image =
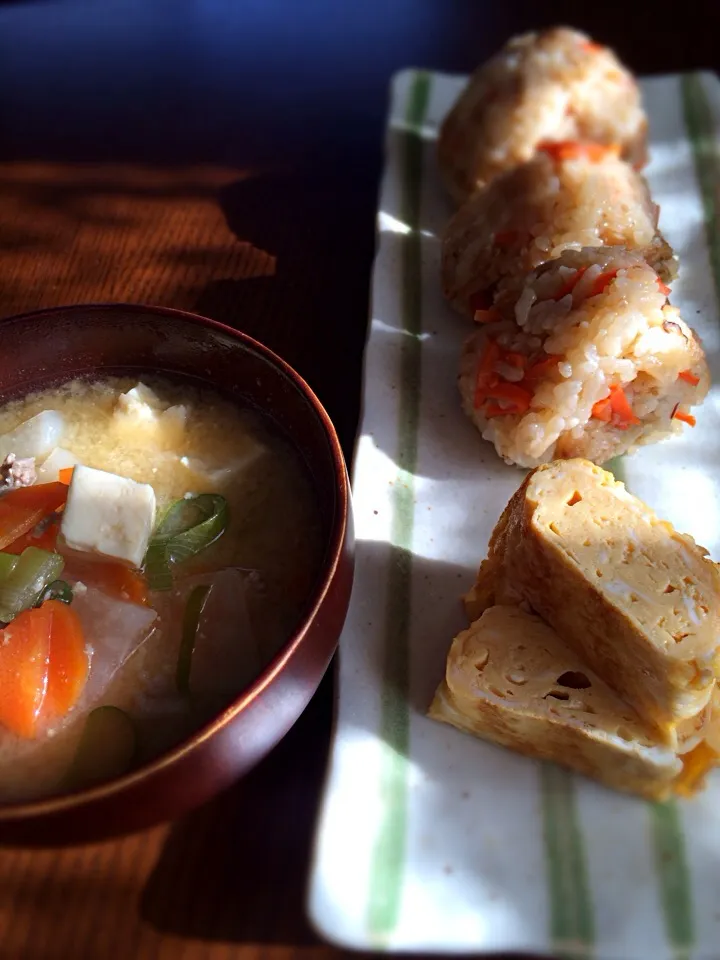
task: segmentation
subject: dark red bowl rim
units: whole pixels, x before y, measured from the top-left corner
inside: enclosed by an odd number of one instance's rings
[[[4,326],[83,310],[116,313],[154,314],[216,330],[240,342],[280,369],[307,399],[322,425],[330,447],[334,470],[337,499],[335,513],[327,541],[326,556],[319,580],[310,599],[303,621],[283,647],[258,677],[242,695],[212,721],[176,747],[137,770],[93,788],[36,801],[0,804],[0,823],[58,813],[119,793],[173,765],[213,736],[257,698],[276,679],[302,642],[318,613],[335,577],[347,531],[349,500],[349,484],[344,456],[333,424],[327,412],[310,386],[288,363],[263,344],[241,331],[202,315],[174,308],[136,303],[85,303],[54,307],[0,318],[0,336]]]

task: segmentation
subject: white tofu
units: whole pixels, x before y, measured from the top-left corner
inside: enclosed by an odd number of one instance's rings
[[[60,533],[67,546],[78,551],[93,553],[102,557],[117,560],[136,568],[141,566],[153,528],[156,506],[154,490],[149,484],[141,484],[130,479],[82,465],[75,467],[61,524]]]
[[[185,432],[188,413],[187,408],[182,405],[170,406],[159,398],[153,391],[142,383],[138,383],[134,388],[119,396],[113,414],[113,425],[116,431],[135,436],[141,433],[161,449],[171,448],[181,442]]]
[[[153,420],[155,415],[163,410],[164,406],[157,395],[149,387],[139,382],[137,385],[119,396],[116,404],[115,413],[129,415],[137,419]]]
[[[241,472],[254,469],[269,452],[269,447],[259,440],[253,437],[246,437],[242,449],[236,452],[233,459],[221,466],[210,464],[198,458],[183,456],[178,459],[178,463],[187,471],[186,486],[195,491],[218,492],[238,477]]]

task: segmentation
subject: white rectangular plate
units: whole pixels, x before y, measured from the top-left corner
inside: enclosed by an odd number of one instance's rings
[[[455,371],[468,323],[451,312],[442,300],[439,278],[439,236],[451,211],[437,178],[434,141],[439,123],[460,89],[464,78],[408,70],[394,77],[378,220],[379,240],[372,287],[372,318],[365,358],[364,407],[354,467],[358,562],[350,612],[341,642],[337,726],[317,838],[308,909],[316,928],[329,940],[348,947],[430,952],[518,951],[637,960],[716,958],[720,953],[720,776],[712,777],[707,791],[690,803],[650,804],[612,792],[549,764],[534,762],[431,721],[425,715],[453,636],[465,625],[459,597],[470,586],[496,520],[521,479],[521,472],[503,463],[460,411]],[[710,74],[650,78],[642,84],[651,130],[650,187],[661,208],[661,227],[680,256],[680,277],[673,286],[673,302],[704,340],[715,382],[718,378],[720,335],[716,290],[720,288],[720,164],[717,158],[720,83]],[[619,468],[629,488],[720,558],[720,388],[714,386],[693,431],[622,460]]]

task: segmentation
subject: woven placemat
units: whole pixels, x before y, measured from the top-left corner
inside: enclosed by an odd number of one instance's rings
[[[216,283],[272,276],[275,272],[275,257],[238,238],[228,224],[223,200],[244,175],[232,170],[212,168],[167,169],[132,166],[27,163],[0,163],[0,316],[63,304],[114,301],[144,302],[196,311],[208,299],[209,287]]]

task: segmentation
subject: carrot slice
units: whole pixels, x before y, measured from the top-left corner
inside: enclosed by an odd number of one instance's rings
[[[68,572],[72,578],[80,581],[118,599],[143,605],[148,605],[148,583],[141,573],[117,562],[84,560],[73,556],[69,563]]]
[[[0,498],[0,551],[34,528],[43,518],[56,511],[67,500],[68,487],[58,481],[9,491]]]
[[[89,661],[80,620],[71,606],[58,600],[48,600],[38,609],[50,612],[51,623],[47,690],[43,713],[49,718],[64,716],[77,702],[86,683],[89,670]]]
[[[541,141],[537,146],[537,150],[547,154],[556,161],[561,160],[585,159],[594,163],[610,156],[620,157],[620,148],[618,144],[604,144],[588,141]]]
[[[688,424],[689,426],[694,427],[696,424],[696,418],[691,414],[675,409],[672,415],[672,419],[677,419]]]
[[[487,397],[487,388],[494,385],[497,376],[493,368],[500,357],[500,349],[496,340],[488,340],[478,362],[474,400],[474,408],[478,409]]]
[[[474,314],[474,320],[478,323],[490,323],[495,322],[501,319],[501,314],[496,308],[492,307],[485,310],[476,310]]]
[[[678,378],[692,385],[692,386],[696,386],[699,382],[699,378],[695,375],[689,370],[685,370],[678,373]]]
[[[4,552],[19,555],[29,546],[34,546],[52,552],[56,552],[57,546],[57,538],[59,531],[59,516],[55,514],[49,518],[44,518],[37,527],[24,534],[10,544],[4,547]]]
[[[510,383],[500,383],[488,390],[490,397],[494,400],[501,400],[506,401],[506,405],[494,404],[488,404],[484,411],[486,417],[490,418],[495,416],[524,413],[529,408],[533,393],[518,385]]]
[[[58,481],[68,486],[69,486],[72,480],[73,473],[74,471],[74,467],[67,467],[62,469],[58,473]]]
[[[525,380],[532,382],[541,378],[552,372],[557,368],[557,364],[562,360],[562,356],[558,355],[548,355],[536,361],[526,370]]]
[[[501,247],[509,246],[515,243],[519,236],[518,231],[513,230],[497,231],[493,237],[493,241],[494,245]]]
[[[602,51],[603,49],[602,45],[591,41],[583,41],[580,45],[581,49],[585,52],[590,53],[594,53]]]
[[[490,419],[499,416],[509,415],[517,412],[509,407],[505,407],[498,404],[487,404],[483,411],[485,418]]]
[[[44,604],[39,608],[23,611],[6,627],[0,632],[0,723],[19,736],[31,738],[36,734],[38,720],[46,697],[48,681],[52,611],[46,609]]]
[[[613,415],[613,424],[621,429],[626,429],[641,422],[634,414],[624,391],[618,384],[610,388],[611,392],[610,396]]]
[[[494,399],[506,400],[524,410],[528,408],[534,394],[521,386],[513,383],[502,382],[488,389],[488,394]]]
[[[502,360],[512,366],[518,369],[524,369],[527,362],[527,357],[523,354],[517,352],[509,351],[502,355]]]
[[[631,421],[640,422],[634,415],[626,395],[622,387],[617,384],[610,388],[611,392],[611,404],[614,413],[626,420]]]
[[[616,384],[610,386],[608,396],[597,402],[593,405],[591,416],[605,422],[611,422],[616,428],[624,430],[641,422],[634,414],[622,387]]]
[[[596,402],[592,407],[591,416],[596,419],[606,422],[610,421],[612,416],[611,395],[608,395],[607,397]]]
[[[469,309],[473,314],[477,311],[481,310],[485,310],[491,307],[493,298],[491,292],[487,290],[481,290],[477,291],[469,297],[468,304]]]
[[[599,274],[594,281],[590,291],[587,296],[590,298],[598,295],[604,292],[617,275],[617,270],[611,270]]]
[[[658,287],[660,292],[668,297],[671,292],[671,288],[666,284],[658,276],[657,281]]]
[[[567,280],[553,298],[557,302],[567,295],[571,293],[587,269],[587,266],[582,266]]]

